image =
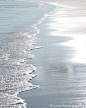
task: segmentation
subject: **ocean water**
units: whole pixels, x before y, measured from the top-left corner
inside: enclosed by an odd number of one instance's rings
[[[29,59],[33,59],[35,55],[33,54],[31,54],[31,50],[37,49],[41,48],[41,46],[37,46],[34,42],[37,38],[36,39],[35,35],[39,34],[40,30],[37,27],[38,24],[42,23],[42,22],[47,16],[50,12],[57,8],[55,5],[40,2],[36,2],[12,1],[3,1],[1,0],[0,3],[0,108],[26,108],[26,101],[17,96],[20,92],[30,90],[39,87],[36,85],[34,85],[30,83],[30,80],[37,76],[37,75],[32,73],[35,71],[36,71],[36,67],[33,66],[33,64],[26,64],[26,60]]]

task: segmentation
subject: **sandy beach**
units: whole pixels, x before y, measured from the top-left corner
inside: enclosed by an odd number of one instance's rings
[[[64,36],[66,31],[66,36],[69,32],[70,36],[72,34],[77,34],[79,35],[80,33],[84,34],[85,30],[85,23],[84,25],[85,21],[86,7],[86,1],[84,0],[83,2],[80,0],[71,0],[73,1],[67,0],[52,0],[54,1],[49,0],[45,1],[47,0],[43,0],[42,2],[45,2],[51,3],[59,6],[63,6],[64,7],[61,12],[59,12],[57,20],[59,25],[58,26],[59,29],[62,29],[58,31],[64,32],[63,33]],[[20,1],[33,1],[33,0],[19,0]],[[35,0],[34,1],[39,1],[41,2],[40,0]],[[56,22],[56,19],[55,20]]]
[[[86,63],[85,57],[86,53],[85,48],[86,47],[85,42],[86,38],[85,40],[86,30],[86,23],[85,25],[86,21],[86,1],[84,0],[83,2],[80,0],[71,0],[73,1],[67,0],[53,0],[53,2],[50,0],[46,0],[48,1],[43,0],[43,2],[46,2],[55,4],[55,5],[64,7],[59,13],[55,12],[51,17],[51,19],[53,23],[51,23],[47,24],[49,28],[55,30],[49,33],[52,34],[54,36],[60,35],[61,36],[67,36],[71,38],[72,38],[72,40],[65,43],[61,43],[61,45],[70,46],[68,47],[73,47],[76,51],[75,53],[77,54],[73,56],[75,56],[74,59],[70,60],[73,62],[77,62],[75,63],[79,62]],[[24,0],[24,1],[28,1],[29,0]],[[38,1],[40,0],[36,0],[34,1]],[[31,1],[33,0],[30,0]]]
[[[27,63],[31,63],[35,65],[37,67],[37,71],[35,72],[39,75],[36,78],[31,81],[33,84],[37,84],[40,85],[40,88],[33,90],[25,92],[19,94],[19,96],[26,100],[27,106],[29,108],[48,108],[52,107],[63,108],[81,107],[79,108],[86,107],[85,101],[86,99],[85,95],[86,93],[86,83],[85,85],[86,71],[86,46],[85,42],[86,38],[85,39],[86,31],[85,33],[86,27],[85,28],[86,18],[86,1],[84,0],[83,2],[80,0],[71,0],[73,1],[67,0],[53,0],[53,2],[50,0],[46,2],[53,3],[54,3],[58,6],[64,7],[60,11],[56,11],[51,14],[49,14],[47,18],[44,20],[42,24],[38,25],[38,28],[42,28],[40,29],[40,33],[41,34],[37,35],[37,39],[36,44],[40,46],[40,45],[45,47],[44,48],[36,51],[32,51],[33,54],[35,54],[35,58],[32,60],[28,60]],[[47,1],[43,0],[43,3]]]
[[[11,9],[15,8],[15,10],[13,10],[14,14],[10,10],[6,11],[9,12],[14,15],[10,17],[11,18],[16,18],[12,21],[14,22],[11,24],[16,26],[9,27],[13,30],[9,29],[11,35],[7,34],[5,45],[8,45],[8,47],[14,45],[14,46],[10,48],[12,52],[12,56],[7,55],[6,57],[2,57],[9,60],[9,57],[13,59],[12,64],[16,60],[15,64],[13,64],[13,68],[12,72],[15,72],[14,77],[11,75],[14,79],[12,83],[15,85],[11,85],[15,88],[17,89],[13,89],[15,94],[18,89],[18,98],[14,95],[11,95],[15,97],[9,98],[13,103],[12,98],[14,99],[17,106],[16,108],[21,108],[21,106],[25,108],[59,108],[85,108],[86,106],[86,72],[86,36],[85,38],[86,32],[86,1],[84,0],[83,1],[79,0],[45,0],[42,1],[38,0],[34,0],[35,1],[40,2],[44,2],[56,5],[57,7],[53,12],[49,13],[45,19],[46,20],[41,20],[41,24],[35,21],[40,21],[41,17],[43,17],[40,9],[40,12],[39,10],[35,11],[35,9],[39,9],[40,6],[44,15],[44,12],[40,4],[33,3],[31,2],[32,10],[29,10],[28,6],[29,2],[26,1],[34,1],[30,0],[14,0],[15,1],[19,1],[18,3],[17,10],[16,5]],[[22,69],[20,64],[18,64],[18,68],[14,67],[17,62],[24,63],[25,61],[26,65],[22,65]],[[33,49],[32,45],[34,46],[36,42],[37,47],[38,46],[43,46],[40,50],[40,47],[37,49],[35,48]],[[9,40],[12,35],[14,37],[10,40],[14,42],[14,44],[12,43],[8,44]],[[45,13],[49,12],[48,8],[46,7],[50,7],[46,4],[44,4],[46,8],[46,9]],[[30,51],[29,54],[31,59],[24,59],[29,57],[27,57],[27,55],[28,51]],[[8,90],[8,93],[11,92],[12,87],[11,89],[1,90],[4,91]],[[20,6],[19,4],[20,1],[21,1],[24,1],[25,5],[24,6],[22,2]],[[7,37],[9,37],[8,42],[6,41]],[[18,81],[18,86],[16,86],[17,84],[16,78]],[[51,5],[50,9],[54,9]],[[30,25],[35,23],[35,26]],[[19,104],[16,100],[16,99],[19,100]],[[13,16],[18,15],[17,18]],[[11,27],[17,27],[16,29],[14,28],[14,29]],[[30,12],[30,15],[28,15],[28,12]],[[29,80],[31,84],[30,83],[28,87]],[[29,64],[32,64],[28,67],[28,66]],[[24,103],[22,99],[26,100],[24,101]],[[1,100],[3,98],[1,97],[0,97]],[[8,103],[6,102],[7,106],[9,102]],[[21,15],[19,18],[19,14]],[[29,26],[28,28],[28,24],[30,24]],[[13,55],[17,55],[17,57],[15,56]],[[22,55],[21,57],[18,55]],[[23,55],[23,59],[21,59],[22,57]],[[35,71],[35,73],[31,73]],[[6,79],[7,81],[8,83],[8,79]],[[37,85],[37,87],[35,86],[33,85]],[[9,23],[6,24],[10,25]],[[21,80],[24,79],[25,81]],[[17,25],[14,24],[16,24],[17,21]],[[3,67],[2,70],[4,70]],[[27,72],[30,71],[30,73]],[[17,11],[19,8],[18,12]],[[29,21],[31,20],[32,22]],[[29,37],[29,42],[28,40]],[[20,77],[17,76],[19,75]],[[29,90],[32,89],[34,90]]]

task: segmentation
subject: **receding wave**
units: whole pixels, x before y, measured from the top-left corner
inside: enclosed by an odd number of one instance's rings
[[[23,91],[30,90],[38,87],[39,86],[31,84],[30,81],[31,80],[38,75],[32,73],[35,71],[36,71],[36,67],[33,66],[33,64],[26,64],[26,60],[29,59],[33,59],[35,55],[33,54],[31,54],[31,50],[38,49],[42,48],[44,46],[35,46],[37,45],[33,42],[38,38],[34,37],[39,33],[39,29],[35,26],[38,24],[42,22],[46,16],[44,15],[56,8],[56,6],[45,3],[37,2],[28,2],[10,1],[0,1],[0,21],[1,19],[0,28],[0,107],[7,108],[26,108],[26,105],[25,100],[21,99],[22,98],[17,97],[18,93]]]

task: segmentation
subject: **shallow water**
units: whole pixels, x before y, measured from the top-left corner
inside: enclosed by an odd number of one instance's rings
[[[41,25],[38,25],[38,28],[42,28],[39,35],[37,35],[38,39],[36,42],[39,45],[44,45],[44,48],[39,50],[42,50],[40,51],[32,51],[35,55],[36,57],[30,61],[28,60],[27,59],[27,64],[30,62],[36,66],[37,68],[37,72],[38,76],[34,79],[32,81],[33,84],[37,84],[36,83],[40,85],[40,88],[28,92],[28,91],[25,92],[20,94],[19,96],[20,96],[26,100],[28,108],[51,108],[85,108],[86,106],[86,83],[86,64],[79,61],[79,62],[71,60],[76,56],[76,51],[69,43],[69,46],[63,44],[72,40],[72,37],[70,36],[62,36],[57,34],[54,36],[51,32],[56,30],[48,28],[51,26],[49,25],[50,23],[52,27],[52,23],[58,24],[54,21],[52,21],[52,19],[57,18],[57,13],[55,17],[55,12],[52,18],[52,14],[49,14],[49,15],[44,21]],[[57,29],[58,31],[58,28]],[[44,32],[45,31],[47,32]]]
[[[20,92],[30,90],[36,88],[38,88],[37,84],[35,85],[31,84],[30,81],[32,79],[38,75],[32,74],[36,69],[31,63],[27,64],[26,63],[27,59],[31,59],[35,57],[33,56],[35,55],[31,54],[31,50],[37,49],[42,47],[40,47],[36,46],[34,42],[37,38],[34,36],[39,33],[39,29],[37,28],[37,24],[40,24],[44,19],[47,15],[47,14],[56,8],[56,6],[45,3],[37,2],[30,2],[8,1],[0,1],[0,107],[7,108],[26,108],[26,105],[25,100],[22,99],[16,96],[20,93]]]
[[[69,44],[74,39],[73,42],[77,42],[78,36],[74,38],[73,37],[69,36],[64,36],[58,35],[59,28],[57,27],[58,21],[58,10],[54,13],[49,15],[44,22],[43,21],[47,14],[48,13],[54,9],[55,9],[55,6],[49,4],[38,2],[28,2],[0,1],[0,22],[1,20],[0,27],[0,107],[7,108],[41,108],[48,108],[52,107],[63,108],[85,108],[86,106],[86,73],[86,69],[85,58],[82,62],[81,59],[83,58],[82,55],[77,57],[81,57],[80,61],[79,62],[75,59],[76,57],[76,52],[77,48],[73,45]],[[38,46],[44,46],[44,48],[39,50],[33,50],[35,49],[42,48]],[[36,74],[37,72],[38,76],[32,73],[37,69]],[[37,47],[34,42],[37,38]],[[56,28],[52,28],[54,23]],[[78,52],[77,50],[77,54],[81,54]],[[34,79],[30,82],[30,81],[31,79]],[[33,89],[37,87],[38,89]],[[38,88],[38,86],[37,85],[41,86]],[[80,39],[78,41],[80,41],[81,37]],[[43,23],[41,24],[42,21]],[[36,25],[39,24],[41,25]],[[35,58],[33,57],[36,56]]]

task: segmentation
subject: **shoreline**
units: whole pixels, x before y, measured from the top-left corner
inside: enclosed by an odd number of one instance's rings
[[[37,72],[38,76],[30,82],[34,83],[32,84],[36,84],[40,85],[40,88],[33,90],[24,92],[19,94],[19,96],[26,100],[27,106],[27,108],[41,108],[50,108],[51,106],[55,106],[59,108],[64,107],[62,108],[67,107],[71,108],[73,106],[78,106],[76,107],[80,106],[78,105],[85,106],[84,99],[82,101],[82,97],[84,97],[86,90],[81,90],[84,89],[83,84],[85,80],[84,78],[85,72],[84,68],[86,68],[86,65],[84,64],[80,61],[72,61],[71,59],[74,54],[75,57],[76,53],[74,49],[75,47],[76,46],[72,47],[72,44],[69,43],[73,40],[73,34],[70,33],[70,35],[65,32],[64,34],[64,30],[63,27],[67,26],[66,25],[63,21],[69,21],[68,25],[69,24],[71,20],[68,20],[69,16],[65,16],[65,14],[56,12],[47,17],[43,22],[43,23],[37,26],[42,29],[40,29],[40,33],[41,34],[37,35],[37,45],[44,45],[44,48],[37,51],[32,51],[35,55],[36,56],[33,60],[27,61],[27,63],[31,63],[35,66],[37,67]],[[67,19],[65,20],[61,20],[65,18],[66,17]],[[69,42],[68,45],[67,47],[67,42]],[[81,82],[82,78],[84,80]],[[59,30],[60,32],[60,33],[58,32]],[[74,37],[76,35],[75,33]]]
[[[85,107],[86,105],[85,101],[86,89],[86,33],[86,1],[81,2],[81,0],[53,0],[53,2],[50,0],[45,1],[36,0],[6,0],[4,1],[2,0],[0,8],[1,20],[1,47],[0,51],[1,53],[0,58],[1,62],[1,98],[0,96],[1,102],[1,106],[5,106],[10,107],[11,105],[14,107],[22,107],[26,108],[26,103],[28,108],[33,108],[37,107],[37,108],[64,107],[72,107],[70,106]],[[28,59],[32,57],[34,59]],[[30,3],[29,1],[34,1]],[[56,5],[58,7],[55,9]],[[36,72],[33,74],[34,70]],[[34,57],[35,54],[35,59]]]
[[[46,21],[42,21],[46,23],[43,24],[45,25],[41,24],[41,38],[39,35],[38,39],[38,43],[43,42],[43,41],[47,43],[45,47],[44,49],[39,49],[42,51],[32,51],[34,52],[36,56],[35,59],[31,60],[28,60],[28,64],[30,62],[38,68],[37,74],[38,74],[37,78],[34,79],[30,82],[37,84],[38,84],[42,87],[41,88],[34,90],[22,92],[18,95],[27,101],[28,107],[32,108],[36,107],[39,108],[41,107],[42,108],[46,107],[47,108],[51,107],[48,105],[56,105],[61,107],[61,105],[66,105],[66,106],[70,104],[70,106],[75,105],[77,105],[78,107],[79,104],[83,106],[84,102],[84,98],[83,101],[83,105],[82,103],[82,97],[84,97],[83,94],[85,95],[86,90],[83,90],[82,92],[82,88],[85,89],[82,85],[84,83],[85,85],[85,81],[84,77],[82,77],[81,78],[82,74],[84,76],[85,75],[85,71],[83,67],[85,67],[86,69],[86,60],[85,62],[86,54],[85,50],[86,46],[85,43],[86,27],[85,29],[86,18],[85,13],[86,15],[86,8],[84,4],[79,0],[74,1],[76,0],[71,1],[67,0],[58,0],[56,3],[56,0],[54,0],[53,2],[60,6],[65,6],[65,7],[62,11],[58,13],[58,12],[53,13],[51,16],[47,17]],[[59,40],[63,39],[63,37],[69,38],[71,39],[65,39],[60,42],[56,42],[56,37],[58,41]],[[48,30],[49,30],[49,32],[44,34],[44,32]],[[84,81],[80,82],[79,77],[82,81],[82,79],[83,78],[83,80]],[[48,3],[53,1],[50,0],[46,2],[48,2]],[[44,39],[44,35],[45,35],[46,40]],[[48,22],[48,19],[50,19],[50,22]],[[46,42],[48,41],[48,37],[50,41]],[[65,62],[65,58],[66,60],[68,62]],[[50,38],[50,37],[48,36],[51,36],[51,41]],[[38,1],[40,0],[36,0],[34,1]],[[53,39],[53,42],[49,42],[52,41]],[[45,1],[46,0],[42,1],[45,2]],[[82,6],[79,5],[83,4],[82,5]],[[46,62],[46,67],[45,65]],[[76,5],[77,3],[77,7]],[[78,82],[78,86],[77,84]],[[78,97],[78,101],[77,99]]]
[[[66,23],[67,25],[67,22],[70,28],[72,25],[68,22],[75,23],[76,23],[76,26],[80,26],[79,25],[81,22],[82,24],[86,21],[85,19],[86,17],[85,18],[86,12],[86,6],[85,5],[86,1],[85,0],[83,4],[81,1],[81,0],[78,1],[79,0],[73,0],[72,1],[66,0],[62,1],[64,0],[53,0],[53,3],[52,0],[46,0],[48,1],[44,0],[39,1],[41,0],[13,0],[16,1],[35,1],[48,3],[53,4],[57,6],[63,6],[64,7],[60,13],[58,14],[59,16],[58,15],[59,21],[58,19],[59,23],[58,29],[59,27],[62,23],[64,24]],[[82,33],[85,31],[84,25],[80,27]],[[78,28],[73,26],[77,31],[76,31],[79,35],[79,31]],[[64,35],[64,33],[67,35],[67,32],[65,32],[62,33],[62,30],[61,33],[58,34]],[[68,31],[69,33],[68,27],[65,25],[65,27],[66,31]],[[70,32],[70,33],[74,32],[75,33],[74,29],[72,32],[71,30]],[[60,27],[60,30],[65,28],[63,26],[61,29]],[[78,19],[78,21],[74,21],[77,19]],[[64,21],[62,22],[60,21],[62,20]],[[79,2],[77,4],[77,1]],[[68,19],[70,19],[69,22]],[[72,28],[69,29],[73,30],[72,29]],[[81,29],[83,29],[84,27],[84,30]],[[64,20],[62,19],[66,19]],[[83,21],[84,18],[84,22]],[[79,24],[77,24],[78,22]]]

